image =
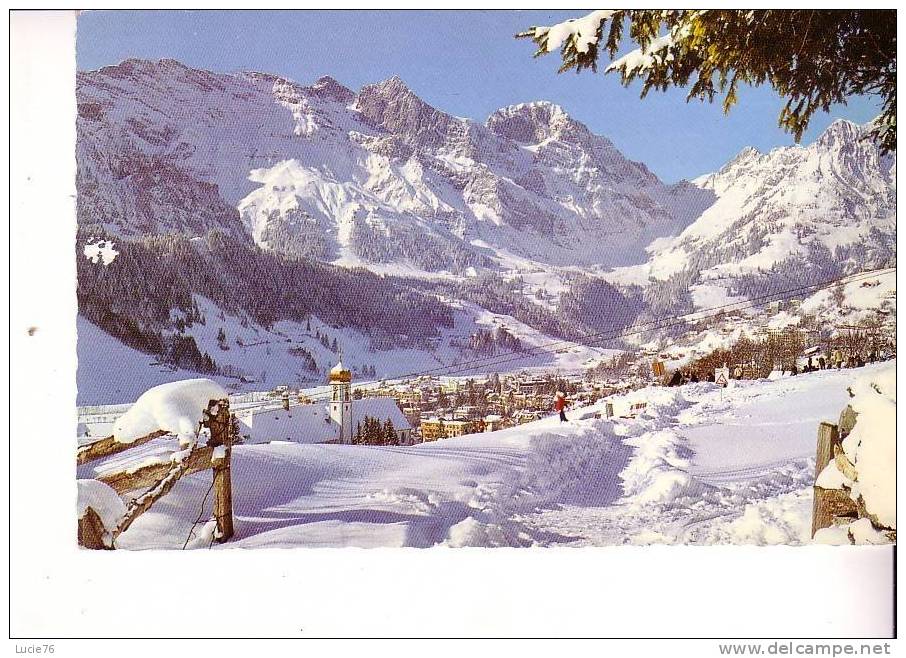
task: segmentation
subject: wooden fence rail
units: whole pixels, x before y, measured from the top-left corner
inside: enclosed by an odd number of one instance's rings
[[[233,422],[228,399],[209,401],[201,426],[209,428],[210,438],[204,446],[196,445],[179,460],[154,463],[137,468],[102,474],[95,478],[121,494],[141,489],[148,489],[129,502],[125,512],[114,528],[105,528],[98,512],[89,506],[78,521],[78,541],[81,546],[92,549],[109,549],[114,547],[115,540],[130,527],[137,518],[171,490],[182,476],[212,468],[214,497],[213,519],[216,523],[215,539],[221,542],[228,541],[234,534],[230,464],[232,447],[234,439]],[[170,433],[159,430],[128,443],[117,442],[112,436],[78,447],[76,462],[80,465],[117,454]]]
[[[163,430],[159,430],[152,433],[134,440],[128,443],[119,442],[112,436],[101,439],[95,442],[82,445],[77,449],[77,465],[82,465],[101,458],[111,456],[138,446],[160,437],[165,436],[169,433]]]
[[[165,477],[170,472],[173,462],[169,461],[142,466],[134,470],[130,469],[108,473],[101,473],[97,475],[96,479],[113,488],[117,493],[121,494],[151,487]],[[203,446],[194,449],[183,461],[186,467],[183,476],[212,468],[212,461],[215,447]]]

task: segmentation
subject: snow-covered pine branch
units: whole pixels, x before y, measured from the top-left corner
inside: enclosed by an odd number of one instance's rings
[[[616,10],[597,10],[583,17],[569,20],[550,26],[538,26],[530,28],[525,34],[530,36],[545,52],[552,52],[561,48],[572,48],[581,53],[587,53],[591,46],[597,44],[600,37],[600,30],[603,23],[614,16]]]
[[[559,71],[591,69],[596,71],[600,47],[607,51],[611,62],[605,72],[619,71],[624,86],[635,79],[643,80],[642,97],[650,90],[689,85],[688,98],[713,101],[718,91],[722,94],[725,112],[737,102],[737,84],[769,84],[787,101],[779,116],[779,125],[800,140],[813,115],[855,95],[870,95],[882,98],[883,109],[873,136],[878,139],[884,152],[896,151],[896,20],[891,11],[877,10],[750,10],[706,10],[603,10],[550,26],[535,26],[515,36],[532,39],[537,45],[536,57],[560,50],[562,64]],[[624,27],[637,48],[615,60],[621,45]],[[834,67],[815,66],[815,62],[834,62]]]
[[[658,63],[663,63],[673,59],[672,49],[675,47],[677,38],[674,34],[665,34],[654,40],[646,47],[640,47],[615,60],[606,68],[606,72],[616,71],[620,72],[624,80],[630,79],[637,76],[643,72],[649,70]]]

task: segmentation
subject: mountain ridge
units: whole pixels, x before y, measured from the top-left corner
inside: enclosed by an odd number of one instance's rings
[[[456,251],[479,256],[494,252],[561,265],[574,263],[609,264],[640,256],[647,236],[671,231],[677,222],[658,200],[668,188],[642,164],[627,160],[609,141],[568,116],[559,106],[537,103],[508,106],[490,114],[485,124],[449,115],[422,100],[398,77],[365,86],[356,93],[326,75],[308,87],[261,71],[226,74],[193,69],[172,60],[153,62],[131,59],[117,65],[79,74],[80,130],[82,189],[94,190],[96,196],[83,197],[82,218],[92,214],[116,233],[137,235],[148,232],[147,215],[170,215],[174,210],[160,194],[144,209],[130,208],[119,178],[103,166],[108,153],[135,153],[174,170],[196,185],[214,185],[227,206],[239,207],[255,189],[252,172],[290,161],[300,163],[305,175],[329,189],[295,194],[303,211],[333,245],[323,254],[352,250],[342,224],[356,213],[385,234],[420,229],[436,244],[457,244]],[[297,243],[300,215],[288,200],[280,207],[256,208],[242,218],[251,236],[260,237],[265,231],[255,224],[283,224],[267,232],[290,236],[288,243]],[[518,143],[508,137],[516,122],[540,127],[541,120],[557,122],[557,133],[532,144]],[[397,246],[388,234],[381,249],[390,260],[412,264],[413,253]],[[345,182],[349,197],[320,205],[315,197],[329,196],[334,182]],[[605,248],[596,252],[581,248],[581,244],[606,237]],[[349,263],[370,262],[367,254],[349,254]],[[216,223],[214,216],[200,226],[206,230]],[[263,241],[264,248],[282,248],[271,241]],[[187,228],[158,226],[157,232]],[[106,129],[86,127],[107,122]],[[551,249],[537,248],[546,240]]]

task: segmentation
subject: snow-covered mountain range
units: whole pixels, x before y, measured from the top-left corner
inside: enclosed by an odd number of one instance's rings
[[[631,266],[646,261],[645,247],[656,246],[641,278],[665,279],[702,253],[714,275],[735,271],[754,271],[819,245],[833,251],[862,243],[870,252],[894,232],[894,165],[854,124],[838,120],[810,147],[779,148],[766,155],[748,148],[718,172],[675,185],[665,185],[643,165],[625,158],[607,138],[594,134],[557,105],[544,101],[510,106],[494,112],[484,124],[451,116],[425,103],[397,77],[367,86],[356,93],[327,76],[308,86],[263,73],[220,74],[189,68],[173,60],[126,60],[121,64],[79,74],[78,169],[80,222],[102,224],[122,236],[170,232],[201,234],[212,228],[249,236],[263,248],[340,264],[395,265],[420,271],[461,271],[470,266],[501,267],[526,259],[540,264],[567,266]],[[666,245],[657,239],[680,235]]]
[[[775,279],[780,283],[825,280],[837,275],[896,264],[896,219],[895,158],[881,154],[864,127],[838,119],[811,145],[776,148],[765,154],[748,147],[717,172],[693,180],[692,185],[713,192],[716,201],[678,235],[653,242],[649,248],[650,256],[642,265],[617,269],[608,276],[613,281],[658,287],[675,279],[688,289],[696,305],[703,308],[726,302],[733,292],[747,296],[771,290]]]
[[[235,242],[284,258],[363,268],[394,279],[391,289],[369,279],[363,286],[402,301],[405,287],[472,311],[452,343],[463,343],[489,313],[511,330],[539,329],[551,336],[554,322],[570,323],[575,333],[618,329],[636,319],[709,307],[863,269],[895,265],[895,159],[881,154],[863,127],[837,120],[812,145],[777,148],[766,154],[748,148],[715,173],[670,186],[553,103],[538,100],[493,111],[484,123],[453,116],[425,102],[396,77],[354,91],[326,76],[307,86],[263,72],[218,73],[190,68],[173,60],[132,60],[77,75],[78,220],[81,229],[126,241],[171,234],[202,248],[200,238],[217,229]],[[218,283],[192,275],[180,290],[169,293],[184,314],[213,297],[238,281]],[[243,269],[235,262],[224,270],[253,271],[272,280],[279,265],[257,258]],[[260,308],[228,308],[219,300],[219,315],[237,313],[255,327]],[[188,263],[180,246],[146,246]],[[158,311],[141,319],[158,333],[167,316]],[[366,340],[375,333],[365,317],[354,329]],[[278,312],[270,321],[306,319]],[[269,284],[270,295],[285,295],[278,282]],[[499,287],[501,291],[492,307],[484,298]],[[97,321],[107,310],[95,309],[85,316]],[[284,298],[280,307],[299,306]]]
[[[507,107],[494,112],[484,124],[451,116],[426,104],[397,77],[353,91],[327,76],[308,86],[260,73],[219,74],[187,68],[175,61],[131,61],[78,75],[80,221],[102,223],[122,236],[171,231],[198,233],[216,227],[236,233],[243,229],[263,248],[343,264],[393,264],[423,271],[461,271],[470,266],[497,267],[511,257],[555,265],[626,265],[637,262],[650,240],[682,230],[712,195],[690,185],[666,186],[642,164],[628,160],[604,137],[594,134],[556,105],[544,101]]]

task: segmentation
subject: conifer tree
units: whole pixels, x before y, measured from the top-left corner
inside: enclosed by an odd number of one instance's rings
[[[399,445],[399,440],[398,435],[391,419],[388,418],[384,425],[384,445]]]

